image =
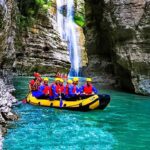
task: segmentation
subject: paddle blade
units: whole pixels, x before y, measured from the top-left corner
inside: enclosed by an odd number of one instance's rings
[[[28,103],[27,102],[26,99],[23,99],[22,102],[24,104]]]
[[[63,107],[63,101],[64,100],[60,99],[60,107]]]

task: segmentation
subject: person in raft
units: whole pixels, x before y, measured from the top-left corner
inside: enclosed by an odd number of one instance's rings
[[[35,72],[34,71],[33,77],[34,75],[34,79],[30,80],[29,83],[29,90],[31,93],[32,89],[33,89],[37,88],[35,89],[39,88],[36,86],[38,86],[42,83],[42,79],[40,74]]]
[[[49,80],[46,76],[43,80],[43,84],[39,87],[39,91],[41,91],[43,93],[42,98],[47,98],[45,99],[49,98],[49,94],[50,88],[48,84]]]
[[[97,94],[97,90],[92,84],[92,80],[91,78],[87,78],[86,81],[85,85],[84,85],[79,88],[78,84],[79,82],[79,78],[75,77],[73,78],[73,82],[69,79],[67,82],[67,86],[66,84],[65,88],[63,83],[64,83],[63,79],[59,78],[55,78],[55,82],[53,83],[49,86],[48,84],[49,80],[47,77],[43,79],[43,83],[41,86],[42,79],[40,74],[38,73],[34,73],[34,75],[35,79],[31,80],[29,83],[29,88],[32,93],[33,96],[39,99],[42,98],[48,98],[51,100],[58,99],[61,97],[64,99],[68,99],[70,98],[75,100],[77,99],[89,97],[91,95]]]
[[[32,93],[33,96],[39,99],[43,97],[43,93],[40,89],[40,87],[41,83],[39,79],[38,79],[35,81],[34,82],[31,87]]]
[[[62,99],[63,98],[65,97],[65,92],[64,81],[61,77],[60,79],[59,88],[59,97],[60,95]]]
[[[60,78],[55,78],[55,82],[50,85],[49,94],[50,101],[51,100],[58,99],[59,97],[61,92],[60,87]]]
[[[38,79],[41,83],[42,81],[41,74],[40,74],[36,72],[34,72],[34,79],[32,80],[36,81]]]
[[[80,88],[81,95],[82,99],[84,96],[86,98],[87,97],[98,93],[97,89],[92,85],[92,79],[91,78],[87,78],[86,80],[86,84],[84,85]]]
[[[65,87],[65,98],[68,99],[74,97],[73,88],[73,83],[72,85],[73,81],[70,79],[68,79],[67,84]]]
[[[78,84],[79,84],[79,78],[78,77],[74,77],[73,80],[73,92],[75,95],[79,95],[80,93],[80,88]]]
[[[78,77],[74,77],[73,80],[73,85],[72,83],[73,87],[72,94],[73,92],[72,97],[74,100],[81,98],[80,97],[80,92],[81,94],[80,89],[80,88],[78,84],[79,84],[79,78]]]
[[[60,91],[63,95],[64,93],[64,87],[65,89],[64,85],[64,81],[61,77],[60,79],[60,84],[59,82],[60,87]]]

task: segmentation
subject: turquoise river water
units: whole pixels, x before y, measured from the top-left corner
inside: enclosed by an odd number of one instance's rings
[[[112,99],[110,104],[104,111],[98,110],[87,112],[77,112],[64,110],[60,110],[49,108],[34,106],[27,104],[22,104],[19,106],[14,108],[14,111],[18,113],[20,117],[19,121],[10,123],[8,132],[5,137],[3,144],[3,149],[6,150],[149,150],[150,148],[149,141],[150,143],[150,97],[139,96],[122,92],[116,91],[108,90],[106,91],[101,91],[101,93],[106,93],[110,94]],[[15,94],[19,101],[26,96],[27,90],[27,83],[29,78],[19,77],[14,80],[14,84],[16,88]]]

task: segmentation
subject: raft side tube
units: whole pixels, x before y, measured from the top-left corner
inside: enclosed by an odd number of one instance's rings
[[[99,109],[103,110],[104,109],[105,109],[110,102],[111,98],[110,99],[110,95],[106,94],[100,94],[99,97],[99,103],[100,101]]]
[[[38,99],[32,96],[32,94],[30,93],[27,98],[27,102],[33,105],[37,105],[42,106],[50,107],[62,109],[72,110],[81,111],[87,111],[97,109],[103,109],[107,106],[110,101],[108,97],[107,98],[106,103],[105,101],[106,96],[105,98],[105,96],[101,96],[95,95],[89,97],[81,100],[69,101],[63,100],[63,104],[61,108],[60,105],[60,100],[50,100],[42,99]]]

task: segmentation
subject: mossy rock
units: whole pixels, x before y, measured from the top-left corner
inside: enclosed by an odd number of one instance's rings
[[[84,16],[75,15],[74,19],[75,23],[81,27],[84,27],[85,25],[85,20]]]

